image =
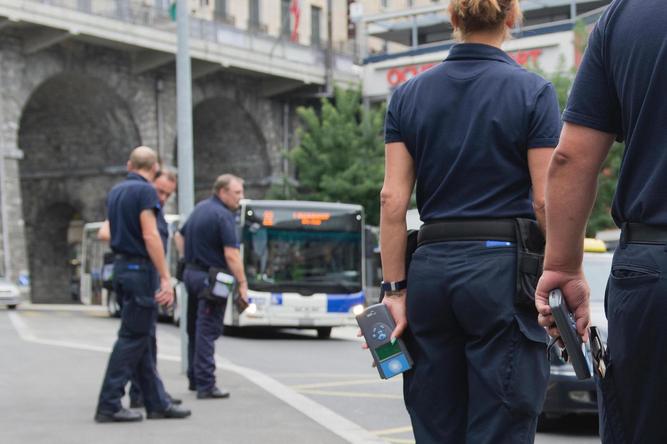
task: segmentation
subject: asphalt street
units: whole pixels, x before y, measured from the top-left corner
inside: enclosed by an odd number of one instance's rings
[[[353,326],[335,329],[330,340],[318,340],[314,332],[293,330],[247,332],[240,336],[221,338],[215,346],[219,362],[218,383],[233,392],[229,400],[197,401],[193,393],[187,391],[187,380],[180,372],[180,332],[174,325],[160,324],[158,328],[159,370],[167,389],[173,396],[181,397],[194,414],[187,420],[148,421],[138,424],[95,424],[92,417],[109,351],[114,341],[119,320],[106,317],[105,311],[81,307],[26,306],[14,311],[0,310],[0,349],[2,353],[0,372],[0,442],[5,443],[153,443],[213,442],[228,443],[380,443],[414,443],[409,419],[402,402],[400,378],[382,382],[370,364],[370,355],[361,348]],[[594,417],[548,421],[538,435],[535,443],[599,443]]]

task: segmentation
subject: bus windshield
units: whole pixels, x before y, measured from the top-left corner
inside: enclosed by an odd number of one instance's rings
[[[249,288],[259,291],[286,292],[297,292],[303,294],[312,294],[317,292],[341,294],[356,293],[362,290],[362,256],[361,217],[357,218],[357,213],[304,212],[285,210],[278,211],[253,209],[247,211],[243,235],[245,262]]]

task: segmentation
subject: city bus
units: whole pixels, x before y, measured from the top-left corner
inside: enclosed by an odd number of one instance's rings
[[[237,222],[240,247],[248,282],[250,306],[243,313],[239,312],[232,299],[228,300],[224,321],[228,333],[238,327],[314,328],[320,338],[329,338],[333,326],[354,325],[354,315],[360,313],[366,304],[365,239],[363,208],[358,205],[302,201],[247,200],[242,200]],[[101,304],[107,306],[110,315],[117,316],[120,310],[114,293],[103,285],[104,254],[110,251],[108,244],[97,239],[97,232],[103,222],[87,223],[83,228],[80,301],[85,304]],[[173,277],[179,258],[172,238],[179,225],[179,215],[166,215],[170,232],[167,259]],[[175,303],[172,309],[162,309],[162,316],[172,318],[178,324],[185,289],[183,284],[175,281]]]
[[[111,254],[110,246],[107,241],[102,241],[97,238],[97,233],[104,222],[92,222],[84,225],[82,232],[80,285],[79,298],[81,303],[87,305],[105,305],[110,316],[115,317],[120,317],[120,305],[113,290],[109,284],[112,272],[112,264],[105,260],[105,255]],[[180,305],[184,297],[185,290],[183,284],[173,279],[174,291],[175,296],[174,303],[171,307],[159,307],[159,317],[173,322],[178,325],[180,321]],[[179,215],[165,215],[169,228],[169,239],[166,257],[171,274],[175,276],[178,259],[178,255],[173,237],[178,227]]]
[[[248,282],[250,307],[240,314],[230,299],[223,324],[228,327],[262,326],[316,329],[319,338],[329,338],[332,327],[353,324],[355,315],[363,310],[365,303],[365,237],[363,208],[359,205],[303,201],[242,200],[238,224],[241,250]]]

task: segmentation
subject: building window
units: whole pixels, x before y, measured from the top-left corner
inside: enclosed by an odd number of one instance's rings
[[[216,20],[225,21],[225,20],[227,16],[227,4],[226,0],[214,0],[214,16]]]
[[[389,8],[389,0],[381,0],[381,7],[382,9],[386,9]]]
[[[252,30],[260,30],[260,9],[259,0],[249,0],[249,11],[248,28]]]
[[[321,46],[321,7],[311,6],[311,44],[314,46]]]
[[[291,34],[291,15],[290,10],[291,0],[281,0],[281,35],[285,37],[289,38]]]

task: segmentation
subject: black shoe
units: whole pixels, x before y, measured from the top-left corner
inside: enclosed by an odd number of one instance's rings
[[[188,386],[188,390],[191,391],[197,391],[196,384],[192,382],[189,382]]]
[[[130,408],[144,408],[145,406],[143,399],[131,399],[130,402]]]
[[[187,409],[174,405],[170,405],[170,407],[163,411],[159,412],[156,411],[147,413],[147,419],[178,419],[185,418],[191,415],[191,411]]]
[[[217,387],[213,387],[210,391],[198,392],[197,395],[197,399],[221,399],[230,397],[230,392],[226,390],[222,390]]]
[[[144,418],[141,413],[130,411],[132,410],[121,408],[118,412],[112,413],[97,412],[94,418],[96,422],[100,423],[119,422],[135,422],[140,421]]]
[[[172,404],[176,405],[180,405],[182,404],[182,400],[177,398],[172,397],[171,395],[167,393],[167,397],[171,403]]]

